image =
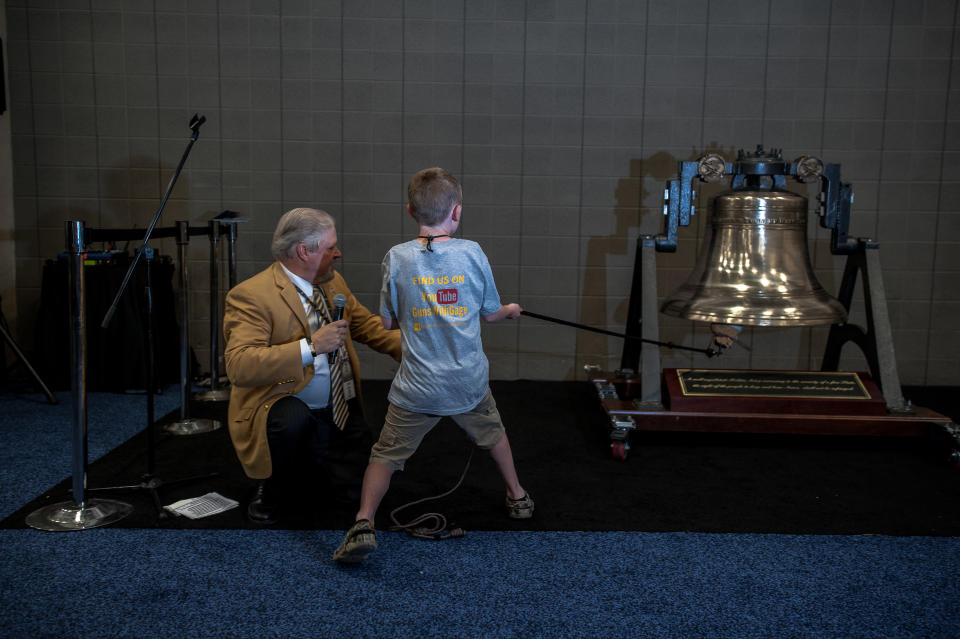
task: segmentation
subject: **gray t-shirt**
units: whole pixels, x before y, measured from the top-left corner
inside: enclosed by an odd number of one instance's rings
[[[382,262],[382,286],[380,296],[380,313],[383,317],[396,319],[401,330],[402,359],[388,396],[390,403],[413,412],[437,415],[454,415],[472,410],[488,392],[488,362],[482,348],[480,317],[499,311],[501,304],[488,260],[478,244],[470,240],[452,239],[444,242],[432,242],[432,253],[415,240],[392,247]]]

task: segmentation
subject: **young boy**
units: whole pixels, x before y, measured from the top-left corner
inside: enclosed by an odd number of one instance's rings
[[[487,257],[476,242],[452,238],[462,216],[462,190],[455,176],[439,167],[416,172],[408,186],[408,212],[420,225],[417,239],[392,247],[382,262],[383,281],[380,297],[380,315],[385,328],[401,328],[402,359],[388,396],[390,404],[379,440],[374,446],[363,479],[360,508],[355,523],[333,555],[335,562],[360,563],[377,548],[373,525],[376,511],[388,489],[393,472],[401,469],[425,436],[443,416],[450,416],[480,448],[489,450],[506,485],[506,508],[509,518],[530,518],[535,506],[518,481],[510,445],[488,385],[488,360],[483,353],[479,318],[489,322],[517,318],[522,310],[518,304],[501,305]]]

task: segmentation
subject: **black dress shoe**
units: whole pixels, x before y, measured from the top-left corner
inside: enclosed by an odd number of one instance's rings
[[[247,507],[247,516],[252,522],[266,525],[276,523],[278,516],[278,507],[268,499],[268,493],[265,480],[258,483],[254,496]]]

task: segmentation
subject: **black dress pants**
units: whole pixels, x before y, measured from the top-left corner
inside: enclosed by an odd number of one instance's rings
[[[296,397],[288,396],[275,402],[268,413],[267,430],[273,473],[265,486],[268,499],[278,505],[287,505],[295,499],[298,503],[331,500],[343,503],[359,501],[362,479],[373,441],[372,434],[363,419],[357,400],[350,400],[350,416],[343,432],[336,427],[330,408],[312,410]]]

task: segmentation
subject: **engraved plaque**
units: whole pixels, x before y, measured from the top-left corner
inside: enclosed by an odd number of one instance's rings
[[[879,389],[865,372],[787,371],[705,369],[663,369],[664,403],[668,410],[733,413],[886,415],[886,404]]]
[[[743,396],[820,399],[870,399],[870,394],[856,373],[850,372],[721,370],[705,369],[675,369],[684,396]]]

